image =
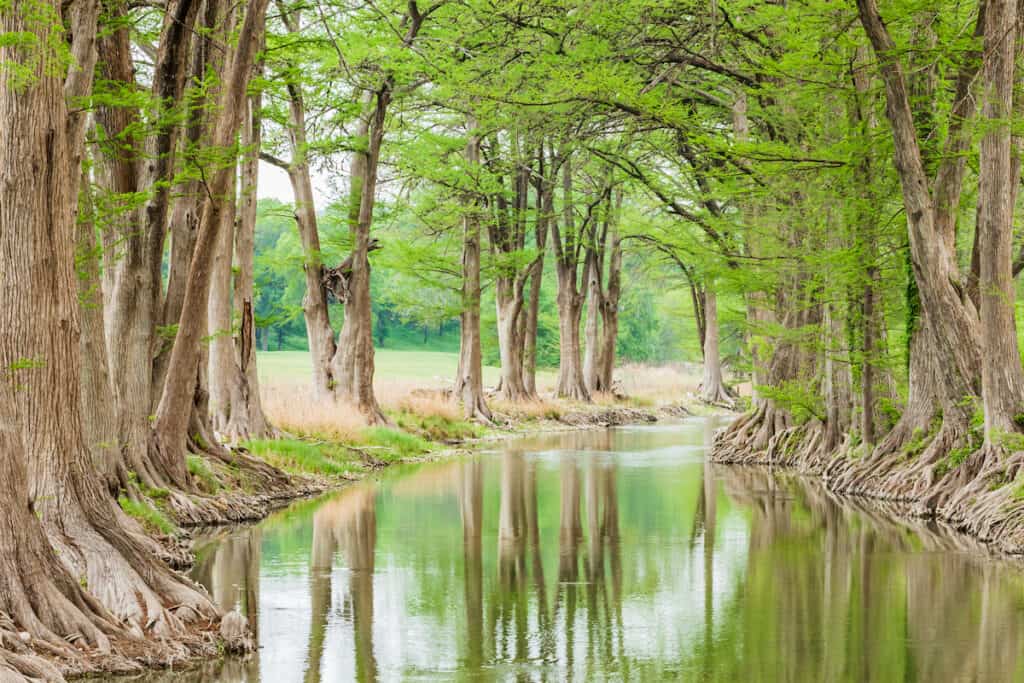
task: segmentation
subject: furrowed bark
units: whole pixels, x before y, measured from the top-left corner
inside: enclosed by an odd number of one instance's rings
[[[984,14],[983,87],[983,115],[989,124],[980,144],[978,211],[978,240],[980,261],[981,347],[982,393],[985,417],[985,440],[990,445],[1004,433],[1021,431],[1016,419],[1024,409],[1024,373],[1022,369],[1014,313],[1014,284],[1012,270],[1014,189],[1019,181],[1019,169],[1014,168],[1010,123],[1013,106],[1014,64],[1016,52],[1017,0],[987,0]]]
[[[474,194],[467,198],[466,212],[463,218],[462,301],[459,372],[455,387],[455,395],[461,399],[465,416],[470,419],[477,419],[489,423],[493,419],[484,398],[482,371],[482,356],[480,334],[480,230],[478,202]],[[467,164],[472,171],[479,168],[479,139],[471,129],[465,152]],[[475,128],[475,122],[469,121],[469,128]]]
[[[584,381],[580,353],[580,323],[585,294],[580,292],[577,275],[579,254],[582,241],[581,236],[577,234],[573,206],[572,163],[565,158],[562,162],[563,226],[552,222],[551,228],[556,261],[556,272],[558,283],[557,301],[559,314],[559,336],[560,354],[559,375],[556,394],[561,397],[589,402],[591,398]]]
[[[221,165],[213,174],[208,187],[209,196],[204,206],[183,304],[183,310],[169,364],[168,376],[156,415],[154,449],[166,464],[176,484],[185,489],[189,485],[184,456],[189,433],[189,423],[200,357],[201,334],[206,318],[194,312],[205,310],[209,294],[213,258],[221,229],[225,200],[231,186],[234,164]],[[218,111],[211,141],[216,148],[228,149],[234,142],[241,123],[246,88],[252,69],[256,48],[256,27],[263,22],[268,0],[254,0],[248,7],[240,31],[241,37],[219,96]]]

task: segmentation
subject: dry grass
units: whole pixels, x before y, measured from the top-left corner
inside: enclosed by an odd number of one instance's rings
[[[616,369],[615,376],[622,392],[629,397],[655,403],[678,401],[690,394],[696,394],[702,378],[700,367],[682,364],[661,366],[653,366],[629,364]]]
[[[342,442],[351,442],[358,441],[367,425],[361,413],[352,406],[332,401],[314,401],[309,386],[286,385],[264,386],[262,393],[264,409],[271,424],[285,432],[300,435],[316,434],[321,437]]]
[[[538,399],[516,403],[498,399],[490,400],[490,407],[498,413],[509,416],[516,420],[558,419],[568,410],[568,404],[559,400],[546,398]]]

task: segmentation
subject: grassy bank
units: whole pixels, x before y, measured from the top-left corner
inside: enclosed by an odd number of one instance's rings
[[[515,405],[490,397],[489,404],[496,418],[493,425],[466,422],[459,407],[446,390],[458,364],[457,354],[415,351],[378,351],[376,394],[391,424],[380,426],[367,425],[361,415],[346,404],[316,400],[311,396],[309,356],[304,352],[272,352],[259,354],[262,399],[267,416],[278,432],[275,438],[258,439],[232,444],[239,462],[191,455],[187,464],[200,493],[190,498],[201,505],[250,508],[225,521],[239,521],[258,517],[287,500],[335,487],[361,478],[391,464],[433,458],[488,440],[534,431],[577,428],[648,421],[661,415],[678,414],[680,404],[692,413],[704,410],[693,396],[700,378],[683,367],[628,367],[617,370],[619,385],[630,397],[599,395],[588,405],[551,398],[555,375],[549,371],[539,374],[540,399]],[[156,536],[176,536],[181,532],[174,522],[187,525],[211,522],[183,517],[170,492],[141,488],[135,495],[121,499],[122,508]],[[278,480],[271,489],[266,480],[254,475],[251,462],[266,463],[286,474],[286,481]],[[484,377],[491,385],[498,380],[498,369],[488,368]],[[677,408],[665,413],[665,406]]]

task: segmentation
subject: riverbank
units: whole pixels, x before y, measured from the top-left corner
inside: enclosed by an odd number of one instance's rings
[[[343,406],[332,405],[293,411],[298,418],[282,421],[276,438],[253,440],[232,445],[232,454],[250,464],[238,467],[229,460],[192,455],[187,462],[201,493],[187,496],[141,487],[129,498],[124,496],[119,500],[124,511],[137,520],[164,547],[164,561],[179,571],[188,569],[194,561],[191,545],[197,531],[214,526],[256,522],[292,502],[342,488],[396,464],[433,461],[467,453],[505,439],[551,432],[602,429],[618,425],[650,423],[697,414],[711,414],[722,410],[705,406],[694,398],[657,405],[648,400],[600,397],[592,405],[558,400],[539,400],[516,405],[494,401],[494,424],[484,425],[465,421],[458,406],[439,392],[415,392],[387,412],[391,425],[369,426],[358,420]],[[87,668],[58,664],[64,676],[74,678],[111,670],[126,671],[137,665],[142,668],[160,668],[169,662],[146,661],[130,662],[121,657],[116,667],[109,667],[97,660],[89,660]],[[259,476],[260,469],[252,466],[253,461],[282,474],[276,477]],[[217,632],[202,634],[211,643],[219,638]],[[176,666],[191,659],[187,654],[172,661]],[[200,659],[210,656],[208,648],[196,651]]]
[[[934,519],[946,524],[956,531],[976,539],[996,555],[1024,557],[1024,452],[986,448],[955,450],[936,459],[922,457],[932,442],[941,436],[937,429],[931,433],[919,433],[898,453],[874,454],[848,436],[832,448],[824,426],[816,421],[777,428],[756,411],[744,415],[716,436],[711,458],[715,463],[790,469],[805,475],[819,477],[830,493],[864,499],[909,519]]]

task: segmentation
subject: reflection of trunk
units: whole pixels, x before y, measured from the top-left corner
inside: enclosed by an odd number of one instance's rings
[[[369,682],[378,680],[377,667],[373,643],[374,609],[373,577],[375,562],[376,522],[374,498],[370,495],[365,506],[360,509],[353,523],[346,528],[343,543],[350,570],[349,592],[352,603],[352,616],[356,642],[355,659],[356,679],[361,682]]]
[[[463,464],[460,471],[459,501],[463,530],[464,574],[464,584],[467,631],[467,646],[466,663],[471,672],[477,671],[484,661],[483,648],[484,635],[483,624],[482,541],[483,465],[479,459],[474,459]]]
[[[481,342],[480,337],[480,230],[477,201],[471,198],[463,218],[464,230],[462,268],[462,302],[459,371],[454,392],[463,402],[465,416],[470,419],[478,419],[489,423],[491,419],[490,411],[485,401],[483,391]],[[467,161],[472,169],[479,165],[479,139],[471,134],[466,150]]]
[[[561,619],[565,627],[564,642],[570,645],[566,649],[566,679],[571,680],[575,674],[574,667],[575,619],[577,592],[577,585],[579,578],[579,544],[581,536],[579,471],[575,460],[572,456],[563,456],[561,464],[561,503],[559,529],[559,553],[558,582],[553,623],[560,623],[560,612],[564,611]]]
[[[522,490],[523,484],[523,457],[521,452],[509,451],[502,455],[498,543],[498,569],[500,585],[508,592],[519,590],[525,577],[525,557],[524,516]]]
[[[313,534],[309,567],[310,595],[310,629],[304,678],[305,683],[320,683],[322,675],[322,662],[329,615],[332,602],[332,574],[334,557],[337,549],[337,538],[339,523],[345,523],[328,514],[313,514]]]

